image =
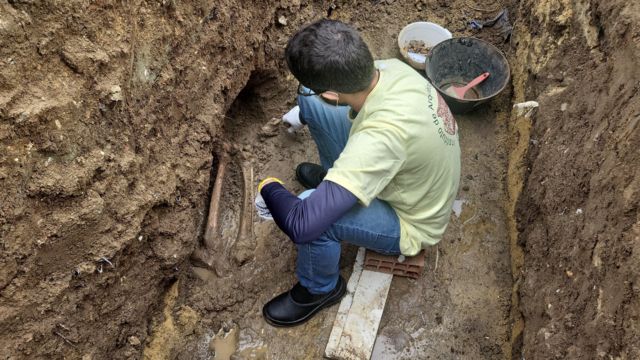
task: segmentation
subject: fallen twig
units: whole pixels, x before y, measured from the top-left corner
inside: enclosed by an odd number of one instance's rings
[[[99,259],[109,264],[111,267],[115,267],[113,263],[110,260],[103,256],[104,257],[102,257]]]
[[[70,340],[58,332],[57,331],[53,331],[54,334],[62,338],[66,343],[75,348],[77,348],[77,346]]]
[[[436,248],[436,257],[435,261],[434,272],[437,270],[438,265],[439,253],[439,249],[437,245]]]
[[[472,220],[477,216],[478,212],[475,212],[473,216],[470,218],[466,220],[462,223],[462,226],[466,225],[466,224]]]

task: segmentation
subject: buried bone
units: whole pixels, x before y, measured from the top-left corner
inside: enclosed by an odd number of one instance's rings
[[[195,250],[191,255],[191,259],[194,266],[210,269],[215,269],[217,274],[219,275],[216,264],[216,258],[221,255],[218,252],[217,238],[219,223],[220,200],[222,195],[222,189],[228,164],[230,160],[229,152],[231,148],[229,144],[223,144],[222,149],[219,153],[219,160],[215,176],[216,176],[213,187],[209,204],[209,210],[206,223],[205,232],[203,238],[203,246]]]
[[[234,247],[233,252],[234,259],[238,265],[240,265],[250,260],[253,255],[254,244],[253,217],[253,208],[252,204],[254,196],[253,192],[254,174],[253,167],[249,161],[243,161],[241,165],[243,184],[243,201],[240,213],[240,222],[238,234]]]
[[[222,187],[224,180],[226,170],[229,160],[229,145],[224,144],[223,149],[220,153],[220,157],[210,201],[208,218],[204,236],[204,243],[207,249],[212,250],[216,247],[216,239],[215,239],[218,228],[219,208],[220,200],[222,192]]]
[[[204,240],[205,247],[197,249],[191,256],[194,266],[214,270],[217,277],[224,277],[231,269],[231,260],[237,265],[242,265],[253,257],[254,241],[252,201],[253,197],[253,182],[254,172],[250,161],[237,159],[241,156],[236,155],[232,162],[226,154],[222,154],[213,188]],[[234,206],[235,202],[225,197],[235,195],[232,187],[236,185],[233,179],[237,175],[241,176],[243,184],[241,190],[242,201],[239,207]],[[220,208],[221,201],[226,206]]]

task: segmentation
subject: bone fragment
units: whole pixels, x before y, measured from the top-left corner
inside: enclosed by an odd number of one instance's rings
[[[254,172],[252,164],[248,161],[243,161],[241,167],[243,182],[243,198],[242,207],[240,213],[240,221],[238,235],[235,244],[233,254],[235,261],[240,265],[244,263],[252,257],[252,251],[254,247],[252,244],[254,238],[253,223],[253,219],[254,209],[253,205],[254,193]]]
[[[219,206],[226,169],[230,159],[229,154],[230,146],[227,144],[223,144],[222,149],[219,153],[219,161],[215,180],[210,201],[208,218],[204,236],[204,243],[207,249],[211,250],[215,249],[215,243],[218,226],[219,210]]]

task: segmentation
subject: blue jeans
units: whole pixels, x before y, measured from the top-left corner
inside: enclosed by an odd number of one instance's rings
[[[400,225],[395,211],[385,202],[375,198],[368,207],[357,205],[335,223],[317,239],[309,243],[298,245],[298,254],[296,268],[296,274],[301,284],[313,294],[323,294],[335,289],[339,276],[339,262],[341,251],[341,241],[343,241],[384,254],[399,255]],[[326,169],[330,169],[346,145],[351,125],[347,115],[350,107],[328,105],[315,96],[298,96],[298,104],[300,108],[300,117],[308,126],[318,149],[322,166]],[[298,197],[305,198],[314,190],[307,190]]]

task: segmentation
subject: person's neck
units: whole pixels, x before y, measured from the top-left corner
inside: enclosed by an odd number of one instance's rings
[[[377,84],[379,80],[380,75],[378,70],[376,70],[375,74],[368,88],[362,91],[356,93],[348,94],[340,94],[340,99],[350,106],[355,112],[359,112],[363,106],[368,96],[373,90]]]

